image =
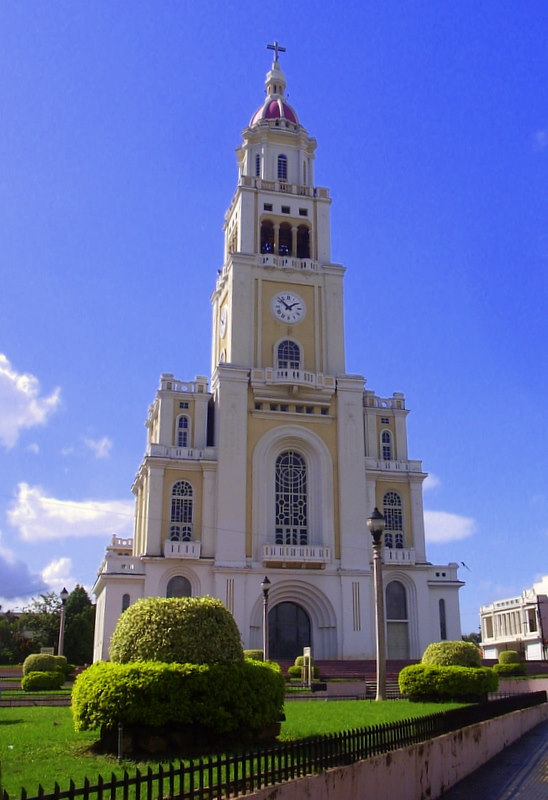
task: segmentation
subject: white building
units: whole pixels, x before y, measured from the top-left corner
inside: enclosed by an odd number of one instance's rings
[[[329,189],[314,186],[315,144],[285,98],[285,77],[279,66],[277,44],[274,61],[266,79],[266,98],[244,130],[238,157],[238,184],[225,217],[225,258],[212,295],[212,375],[186,382],[164,373],[148,415],[146,451],[133,486],[136,502],[134,539],[116,540],[108,547],[94,589],[98,601],[94,659],[108,659],[109,641],[121,611],[138,598],[150,596],[211,595],[221,599],[235,616],[245,647],[260,648],[262,641],[262,578],[267,573],[272,583],[269,598],[270,656],[290,659],[311,644],[315,658],[372,658],[375,650],[371,539],[365,521],[377,505],[388,521],[384,539],[388,658],[417,658],[431,641],[460,638],[457,564],[435,566],[427,561],[423,518],[421,462],[408,457],[405,398],[398,392],[385,399],[364,388],[364,377],[346,373],[343,309],[344,267],[331,261]]]
[[[522,654],[526,660],[544,660],[548,658],[548,576],[544,576],[540,582],[534,584],[532,588],[525,590],[519,596],[497,601],[480,608],[481,634],[481,645],[486,659],[497,659],[502,650],[516,650]]]

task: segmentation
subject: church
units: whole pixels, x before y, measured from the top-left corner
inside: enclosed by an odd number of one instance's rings
[[[365,388],[365,377],[345,372],[343,284],[346,268],[332,261],[330,242],[330,193],[314,183],[315,139],[309,135],[285,96],[286,80],[280,65],[281,46],[274,44],[272,67],[266,76],[266,97],[245,127],[237,153],[238,181],[224,221],[224,259],[212,293],[211,376],[186,381],[164,372],[146,418],[147,447],[134,482],[135,513],[133,538],[112,537],[93,588],[97,601],[94,660],[108,660],[110,639],[120,614],[140,597],[212,596],[221,599],[237,621],[244,648],[262,648],[263,577],[269,578],[268,623],[270,659],[292,659],[309,645],[315,659],[362,659],[375,657],[375,618],[371,536],[365,522],[376,506],[384,516],[383,564],[387,658],[418,659],[429,642],[461,638],[457,564],[433,565],[426,556],[422,493],[422,462],[408,457],[405,396],[397,392],[386,399]]]

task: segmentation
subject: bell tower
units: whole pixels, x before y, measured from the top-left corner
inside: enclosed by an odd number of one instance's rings
[[[224,262],[212,297],[213,313],[212,374],[219,363],[258,369],[293,370],[298,384],[299,373],[317,375],[344,373],[344,345],[342,284],[344,268],[331,262],[330,233],[330,199],[328,189],[314,186],[314,165],[316,142],[301,124],[296,111],[285,97],[286,79],[279,62],[279,53],[285,50],[276,43],[268,47],[274,51],[274,59],[265,81],[266,97],[242,133],[242,144],[237,150],[238,184],[224,220]]]

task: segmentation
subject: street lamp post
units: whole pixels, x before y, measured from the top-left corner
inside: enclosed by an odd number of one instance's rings
[[[269,642],[268,619],[268,594],[270,589],[271,583],[268,577],[266,575],[261,583],[261,587],[263,594],[263,658],[266,662],[269,658],[268,648]]]
[[[384,516],[376,508],[367,520],[367,524],[373,540],[373,566],[375,590],[376,641],[377,676],[376,695],[376,701],[384,700],[386,696],[386,655],[383,582],[382,575],[382,560],[381,556],[382,536],[385,526]]]
[[[59,632],[58,647],[58,655],[63,655],[64,638],[65,620],[65,607],[67,599],[69,595],[68,591],[64,587],[60,594],[60,598],[62,603],[61,607],[60,618]]]

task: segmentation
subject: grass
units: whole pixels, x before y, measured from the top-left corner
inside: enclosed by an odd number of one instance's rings
[[[157,758],[139,762],[126,760],[119,765],[115,757],[94,753],[91,747],[97,739],[97,731],[74,733],[70,707],[36,707],[0,708],[0,746],[1,784],[11,797],[18,797],[22,786],[31,794],[36,794],[40,783],[48,793],[57,781],[65,789],[71,777],[77,786],[81,786],[87,776],[93,783],[99,774],[108,779],[113,772],[120,777],[126,768],[131,774],[137,768],[155,767],[159,762]],[[314,701],[287,702],[285,707],[286,720],[283,724],[280,739],[287,740],[369,726],[434,713],[454,707],[460,704],[421,704],[393,700],[380,703],[369,701]]]

